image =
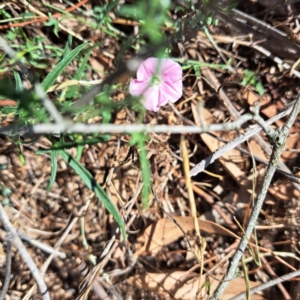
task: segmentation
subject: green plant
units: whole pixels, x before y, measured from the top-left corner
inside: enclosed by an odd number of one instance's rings
[[[264,93],[264,88],[261,82],[258,78],[256,74],[256,72],[250,71],[246,69],[245,71],[244,69],[244,77],[242,82],[240,83],[244,86],[246,86],[248,85],[255,88],[261,97]]]
[[[90,80],[91,74],[95,70],[91,63],[95,51],[105,43],[101,40],[97,43],[75,41],[73,36],[69,35],[63,46],[49,43],[46,35],[29,36],[29,32],[19,27],[7,29],[6,39],[10,41],[10,46],[17,54],[10,57],[0,56],[0,70],[5,73],[8,69],[13,69],[13,78],[0,81],[0,96],[18,101],[17,107],[1,107],[1,114],[14,113],[19,126],[26,125],[32,125],[55,122],[64,122],[67,126],[72,122],[86,122],[95,117],[99,118],[98,122],[105,124],[112,122],[114,114],[127,107],[135,114],[137,123],[142,123],[145,110],[139,102],[139,98],[129,96],[123,101],[115,101],[115,94],[119,90],[126,95],[127,87],[117,83],[103,84],[95,97],[80,109],[74,108],[74,101],[83,96],[88,89],[89,81],[91,86],[96,83]],[[60,22],[72,18],[94,30],[99,29],[113,38],[121,40],[123,46],[116,60],[117,67],[124,60],[124,56],[143,45],[155,49],[151,55],[160,58],[168,56],[171,52],[171,44],[161,29],[167,25],[171,32],[180,32],[182,23],[178,20],[174,20],[171,16],[171,10],[178,11],[189,11],[181,6],[173,4],[170,0],[138,1],[134,4],[120,4],[119,0],[104,2],[103,6],[94,6],[92,10],[84,12],[89,19],[81,17],[74,13],[67,12],[51,4],[44,3],[49,11],[48,20],[43,23],[51,33],[58,39],[62,36]],[[66,161],[69,165],[80,177],[87,187],[91,189],[117,221],[121,229],[124,240],[126,236],[125,225],[119,212],[112,201],[86,168],[79,162],[84,150],[84,146],[99,143],[104,143],[111,139],[111,134],[95,133],[70,134],[66,132],[59,136],[50,133],[46,135],[53,145],[47,150],[39,149],[38,154],[49,153],[51,162],[51,173],[48,186],[49,191],[55,182],[58,165],[57,161],[59,157]],[[147,208],[151,189],[151,171],[146,144],[149,139],[149,135],[142,133],[132,133],[129,145],[138,149],[143,186],[141,195],[143,208]],[[130,37],[113,26],[112,13],[134,20],[139,21],[139,34]],[[216,23],[214,15],[197,12],[188,23],[189,27],[200,28],[203,24],[211,25]],[[13,23],[34,19],[35,15],[26,11],[18,20],[5,10],[1,9],[0,14]],[[23,86],[24,74],[19,67],[24,70],[33,68],[36,72],[29,79],[32,85],[32,89],[27,89]],[[177,60],[182,64],[183,69],[194,68],[197,75],[200,66],[205,64],[192,60]],[[72,157],[66,150],[72,147],[76,147],[77,153],[76,157]],[[226,69],[226,65],[206,64],[210,67]],[[22,160],[21,141],[17,141],[20,158]],[[37,80],[46,94],[39,92]],[[87,83],[83,86],[79,84],[83,79]],[[195,10],[190,2],[190,10]],[[70,68],[76,71],[70,73]]]

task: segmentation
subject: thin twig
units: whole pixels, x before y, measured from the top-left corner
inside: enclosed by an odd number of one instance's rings
[[[34,6],[29,3],[28,1],[24,0],[20,0],[26,7],[28,10],[41,16],[43,17],[36,19],[34,19],[29,21],[16,24],[14,24],[4,25],[0,26],[0,29],[14,27],[22,27],[28,25],[26,24],[31,24],[37,22],[44,22],[48,20],[49,20],[49,16],[46,15],[40,11]],[[66,9],[65,8],[64,14],[60,13],[53,14],[51,18],[57,18],[64,15],[66,12],[66,14],[85,4],[89,0],[82,0],[76,4],[72,5],[73,6]],[[72,30],[67,28],[59,22],[58,23],[59,28],[71,35],[84,42],[88,42],[87,40],[83,39],[81,35],[76,33]],[[92,44],[92,42],[89,43]]]
[[[59,259],[64,259],[66,258],[66,254],[62,252],[56,250],[52,247],[46,244],[39,241],[33,239],[19,231],[17,231],[19,237],[23,240],[29,243],[33,246],[48,254],[54,254],[54,256],[61,258]]]
[[[259,157],[240,147],[236,146],[235,149],[246,155],[250,157],[252,157],[257,161],[265,165],[268,165],[269,162]],[[277,167],[276,171],[288,178],[291,181],[300,185],[300,177],[298,177],[289,173],[286,172],[278,167]],[[231,143],[224,139],[216,136],[214,134],[210,134],[212,137],[226,144]],[[219,148],[214,153],[214,154],[219,150],[223,148],[223,147]],[[194,167],[195,167],[195,164],[191,163],[189,164]],[[223,153],[223,154],[227,153],[227,151]],[[204,160],[206,160],[210,157],[208,157]],[[286,151],[285,147],[284,150],[285,151]]]
[[[211,34],[210,33],[207,26],[205,24],[203,27],[203,30],[209,40],[213,46],[219,54],[225,64],[227,64],[227,61],[225,57],[221,51],[218,45],[215,41]],[[232,74],[236,74],[236,70],[230,65],[228,64],[227,66],[229,70]]]
[[[245,234],[242,238],[238,248],[230,263],[224,278],[215,291],[211,299],[211,300],[215,300],[220,299],[221,296],[228,284],[234,277],[238,264],[247,246],[248,242],[250,238],[266,196],[269,187],[282,153],[287,138],[290,131],[290,129],[295,121],[300,110],[300,96],[295,104],[291,113],[286,123],[283,127],[276,130],[274,135],[269,137],[272,141],[273,145],[273,150],[271,155],[270,162],[267,168],[260,190],[258,194],[257,200],[254,206],[246,229]]]
[[[300,276],[300,270],[295,270],[297,271],[292,272],[274,279],[250,289],[250,294],[253,294],[263,290],[265,290],[271,287],[280,283],[288,280],[295,277]],[[240,293],[240,294],[230,299],[231,300],[240,300],[245,299],[246,295],[246,293]]]
[[[100,277],[97,277],[93,284],[93,288],[94,292],[98,295],[99,299],[108,300],[112,300],[112,298],[108,295],[101,282],[101,281]],[[89,268],[87,264],[86,264],[84,260],[82,260],[80,264],[77,268],[78,268],[80,272],[83,277],[86,277],[89,272]]]
[[[278,277],[278,276],[273,269],[271,265],[270,265],[265,257],[266,256],[260,256],[260,258],[262,262],[264,267],[269,274],[273,279]],[[285,300],[291,300],[291,298],[289,294],[285,288],[282,283],[278,283],[277,286],[281,292]]]
[[[8,126],[4,128],[0,128],[0,134],[12,136],[28,136],[46,134],[51,134],[55,135],[63,133],[79,133],[83,134],[104,133],[118,134],[121,133],[136,133],[140,132],[151,133],[167,133],[171,134],[178,133],[204,133],[212,131],[225,131],[241,129],[241,125],[248,121],[256,119],[254,115],[249,113],[242,116],[236,121],[220,124],[214,124],[207,126],[185,126],[179,125],[177,126],[161,125],[133,124],[89,124],[65,122],[54,124],[38,124],[30,126]]]
[[[16,52],[10,47],[4,39],[0,36],[0,48],[2,48],[5,53],[11,58],[14,58],[16,56]]]
[[[28,21],[19,23],[2,25],[1,24],[0,29],[4,29],[16,27],[22,27],[28,25],[32,25],[30,24],[37,23],[47,21],[51,18],[40,12],[36,9],[35,8],[33,10],[43,16],[42,18],[33,19]],[[66,13],[70,12],[83,5],[87,2],[89,1],[87,0],[83,0],[78,3],[74,5],[73,3],[72,7],[66,9],[65,12]],[[61,13],[57,13],[50,16],[53,18],[58,18],[64,15]],[[33,8],[27,1],[22,1],[25,6],[28,7]]]
[[[8,290],[11,277],[11,259],[12,255],[11,244],[11,237],[10,233],[7,237],[6,252],[6,259],[5,264],[6,262],[5,269],[5,279],[1,293],[0,298],[0,300],[4,300]]]
[[[240,115],[239,111],[236,108],[232,102],[227,95],[223,87],[215,75],[210,69],[202,67],[201,69],[205,77],[213,87],[219,94],[230,114],[234,120],[235,120],[239,119]],[[261,136],[257,134],[251,137],[261,148],[267,155],[271,155],[271,149],[269,144],[265,142]],[[197,53],[198,57],[200,61],[204,61],[204,60],[200,53]]]
[[[111,85],[124,75],[129,73],[136,72],[138,68],[145,58],[154,53],[159,47],[153,47],[148,49],[150,50],[145,50],[135,57],[134,57],[123,63],[118,67],[116,71],[111,74],[100,83],[92,88],[73,103],[72,108],[75,109],[79,109],[87,105],[92,103],[95,96],[100,93],[105,85]]]
[[[281,66],[286,70],[291,70],[291,73],[297,77],[300,78],[300,72],[294,69],[292,69],[290,65],[282,60],[282,59],[276,56],[275,56],[269,51],[263,47],[258,45],[253,45],[252,48],[253,48],[260,52],[266,56],[273,59],[274,62]]]
[[[60,123],[67,122],[67,120],[64,120],[63,116],[62,116],[53,103],[47,96],[40,85],[41,84],[36,83],[34,86],[37,96],[39,97],[43,104],[45,108],[56,123]]]
[[[249,139],[249,138],[258,133],[262,130],[262,128],[258,126],[256,126],[245,133],[239,136],[230,142],[221,147],[209,156],[204,159],[193,168],[190,173],[190,176],[194,176],[201,172],[210,164],[223,155]],[[266,121],[267,124],[270,125],[272,124],[283,117],[289,114],[292,110],[292,108],[295,103],[295,101],[293,101],[287,108],[287,109]]]
[[[204,75],[217,92],[218,91],[227,108],[234,119],[237,119],[241,116],[239,112],[228,97],[218,80],[212,71],[206,68],[201,68]],[[263,139],[261,135],[257,134],[258,132],[254,135],[251,135],[251,137],[261,148],[265,152],[267,156],[271,155],[272,150],[269,144]],[[290,170],[283,162],[279,161],[278,164],[281,169],[290,174],[293,174]],[[274,130],[268,126],[267,126],[266,122],[260,122],[259,123],[264,131],[268,134],[268,130]],[[293,181],[293,186],[300,192],[300,185],[294,182]],[[201,54],[197,53],[198,57],[200,61],[204,61]],[[195,167],[191,172],[194,174]],[[200,164],[203,166],[203,160]]]
[[[251,47],[260,52],[266,56],[271,59],[280,67],[282,66],[284,69],[289,70],[291,74],[299,78],[300,78],[300,72],[291,67],[288,63],[285,62],[280,58],[272,54],[270,51],[263,47],[253,43],[252,41],[245,41],[241,40],[234,36],[215,35],[215,34],[211,36],[216,39],[221,43],[227,43],[225,44],[233,43],[236,45],[240,45],[244,46]],[[196,33],[201,40],[206,38],[208,39],[206,35],[201,32]]]
[[[59,239],[55,244],[53,249],[58,251],[58,250],[61,246],[76,223],[79,219],[79,217],[74,217],[70,222],[66,229],[64,231],[62,235]],[[54,258],[55,257],[55,253],[52,253],[47,259],[44,263],[41,269],[42,276],[43,275],[46,273],[46,272],[51,262]],[[36,285],[34,285],[27,293],[25,297],[22,299],[31,299],[31,297],[36,287]],[[87,209],[90,202],[88,200],[87,203],[79,210],[78,215],[82,215]]]
[[[189,165],[189,160],[187,148],[184,136],[181,136],[180,146],[182,154],[183,162],[183,166],[186,184],[187,189],[189,198],[189,203],[192,217],[193,217],[195,229],[196,243],[194,249],[190,249],[194,252],[195,257],[200,261],[200,272],[198,284],[198,290],[196,296],[200,293],[201,289],[202,279],[203,274],[204,252],[206,247],[206,243],[205,239],[201,235],[199,225],[197,217],[197,211],[194,193],[192,188],[192,184],[189,175],[190,170]]]
[[[12,241],[14,245],[18,250],[21,256],[29,269],[37,284],[44,300],[50,300],[49,291],[48,293],[47,287],[39,270],[29,254],[21,240],[18,236],[17,232],[13,226],[10,222],[8,217],[1,203],[0,204],[0,219],[6,231],[11,234],[12,237]]]

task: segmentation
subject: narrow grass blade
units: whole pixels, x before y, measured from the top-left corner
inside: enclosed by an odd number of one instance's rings
[[[23,86],[21,78],[19,74],[16,70],[13,70],[13,72],[16,84],[16,90],[17,92],[21,92],[23,90]]]
[[[88,43],[84,43],[82,44],[73,50],[60,61],[54,68],[46,77],[41,84],[42,88],[46,91],[51,87],[58,77],[59,75],[67,66],[78,54]]]
[[[147,153],[146,146],[144,140],[145,139],[147,138],[144,134],[140,133],[135,133],[137,134],[133,134],[130,142],[130,146],[137,145],[139,152],[139,158],[143,184],[142,195],[142,205],[143,209],[147,209],[148,205],[149,196],[151,188],[151,182],[150,165],[149,161],[147,157]]]
[[[84,58],[79,67],[77,72],[74,77],[75,80],[80,80],[84,71],[85,71],[87,64],[89,58],[92,50],[92,48],[88,50]],[[67,94],[66,93],[66,98],[69,99],[73,98],[74,97],[76,92],[78,88],[77,86],[72,86],[69,90]]]
[[[57,151],[52,150],[51,153],[51,174],[49,182],[47,189],[48,190],[50,190],[52,187],[56,177],[57,171]]]
[[[79,144],[78,144],[76,148],[77,152],[76,156],[76,160],[79,161],[82,155],[85,145]],[[82,143],[82,137],[80,136],[75,139],[80,142],[81,141]]]
[[[63,150],[59,150],[58,153],[74,170],[81,178],[89,189],[91,189],[102,203],[103,203],[106,208],[113,216],[120,227],[124,240],[126,240],[126,230],[125,225],[121,216],[116,206],[92,176],[77,160],[73,158],[70,154]]]

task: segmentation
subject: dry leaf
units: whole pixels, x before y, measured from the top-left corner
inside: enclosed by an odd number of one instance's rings
[[[94,68],[100,78],[103,79],[105,78],[105,67],[102,62],[101,63],[99,59],[94,59],[96,58],[91,57],[89,60],[90,65]]]
[[[240,151],[233,149],[222,156],[219,160],[226,169],[230,174],[237,182],[240,186],[242,185],[246,185],[250,187],[252,186],[252,183],[248,181],[245,181],[245,174],[237,165],[233,160],[243,161],[244,160]],[[214,152],[225,144],[223,143],[212,136],[205,133],[200,135],[202,139],[210,150]],[[202,117],[205,121],[207,125],[208,125],[214,122],[214,119],[211,113],[207,109],[203,108],[201,110]],[[196,106],[192,103],[193,114],[196,124],[200,124],[198,113],[196,110]],[[222,134],[219,132],[214,132],[215,135],[222,137]]]
[[[248,142],[249,152],[267,162],[269,161],[261,147],[252,139],[251,138]]]
[[[140,255],[144,252],[150,252],[153,254],[158,253],[161,249],[161,248],[170,244],[178,239],[182,237],[189,231],[194,230],[194,222],[193,217],[173,217],[174,222],[167,218],[163,218],[155,223],[148,226],[143,235],[137,241],[144,244],[136,253],[136,255]],[[198,219],[200,230],[210,234],[214,234],[225,235],[230,236],[236,238],[240,238],[230,231],[221,226],[210,221]],[[182,229],[181,230],[177,224],[179,224]],[[183,234],[182,230],[185,232]]]
[[[178,299],[185,300],[195,299],[198,287],[199,274],[182,271],[173,271],[175,272],[151,273],[136,275],[127,279],[127,283],[135,286],[141,289],[165,295],[166,299]],[[243,278],[236,278],[230,282],[223,295],[222,296],[222,300],[230,299],[231,298],[246,290],[245,279]],[[210,296],[218,285],[223,276],[219,275],[214,280],[211,276],[209,280],[210,286]],[[201,300],[208,300],[209,296],[205,290],[203,289],[201,296]],[[259,295],[251,295],[251,300],[262,300],[266,298]],[[251,288],[259,284],[250,280],[249,285]]]

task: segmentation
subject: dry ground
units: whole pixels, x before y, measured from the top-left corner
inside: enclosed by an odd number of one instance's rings
[[[152,177],[152,191],[148,209],[142,210],[140,193],[142,186],[138,149],[129,145],[130,137],[125,135],[114,136],[108,141],[85,146],[80,161],[116,204],[127,226],[128,242],[122,242],[119,230],[114,220],[73,170],[59,157],[57,176],[52,189],[47,191],[51,170],[50,154],[36,155],[38,149],[52,147],[48,137],[41,137],[29,143],[20,143],[16,140],[0,135],[0,176],[1,198],[11,222],[18,231],[30,255],[40,270],[44,267],[49,257],[55,250],[60,252],[51,259],[45,270],[44,278],[52,299],[169,299],[192,299],[197,291],[201,263],[197,257],[197,247],[190,205],[191,189],[194,195],[202,237],[207,241],[203,261],[205,280],[211,282],[211,290],[222,277],[237,244],[237,236],[242,236],[241,226],[245,226],[251,212],[252,201],[263,177],[269,157],[256,141],[250,140],[224,155],[188,182],[184,173],[183,153],[188,152],[190,169],[222,145],[242,133],[243,130],[208,134],[184,134],[186,151],[178,134],[151,134],[147,145]],[[171,53],[171,57],[223,65],[230,58],[232,70],[191,66],[184,71],[184,95],[174,106],[166,105],[158,113],[146,112],[144,124],[199,125],[202,117],[207,123],[224,123],[235,119],[229,105],[233,105],[240,114],[247,112],[254,101],[259,100],[262,118],[269,119],[285,108],[299,93],[299,78],[254,47],[260,46],[297,69],[299,64],[293,65],[300,56],[299,39],[299,3],[274,5],[273,1],[244,1],[236,8],[282,31],[285,35],[279,36],[256,24],[247,25],[230,15],[216,14],[219,24],[209,27],[212,37],[219,47],[218,52],[202,31],[196,28],[191,39],[178,42]],[[299,220],[298,198],[299,192],[291,180],[276,172],[257,223],[257,239],[262,266],[255,264],[254,253],[247,249],[245,257],[250,286],[261,283],[299,268],[298,236]],[[102,79],[115,70],[117,57],[127,39],[119,35],[113,37],[103,30],[84,25],[75,18],[67,18],[60,22],[65,28],[59,28],[57,37],[53,32],[53,28],[45,26],[44,22],[30,23],[21,28],[28,38],[43,37],[45,45],[64,49],[68,36],[72,34],[74,48],[85,40],[95,43],[101,42],[100,46],[92,50],[85,76],[86,80]],[[40,292],[32,290],[35,282],[17,249],[13,247],[11,277],[6,299],[41,299]],[[1,20],[7,19],[5,12],[16,17],[26,11],[48,13],[54,10],[39,1],[30,1],[35,11],[22,0],[1,5]],[[251,299],[299,299],[297,281],[290,281],[280,286],[271,287],[263,295],[256,295]],[[121,18],[111,11],[112,26],[127,35],[136,34],[140,25]],[[228,299],[246,290],[242,266],[239,275],[228,288],[222,299]],[[88,21],[93,18],[87,14],[96,6],[103,6],[105,1],[89,1],[70,13]],[[116,124],[135,123],[137,116],[127,108],[112,114],[111,122]],[[48,56],[45,62],[48,67],[41,68],[28,64],[27,68],[42,80],[58,62],[56,57]],[[295,174],[299,165],[298,151],[284,151],[281,159]],[[3,227],[0,231],[1,244],[0,253],[0,279],[3,285],[5,275],[6,233]],[[299,149],[299,134],[300,124],[299,119],[292,128],[286,144],[287,150]],[[112,96],[112,101],[122,101],[127,95],[128,74]],[[76,75],[79,64],[74,61],[58,78],[60,84]],[[14,115],[2,112],[1,127],[17,121]],[[52,5],[64,10],[71,6],[65,1],[51,1]],[[1,76],[13,77],[12,66],[7,65]],[[8,35],[15,21],[4,28],[0,25],[1,33]],[[25,43],[18,35],[15,40],[7,41],[12,45]],[[48,96],[54,101],[63,95],[53,91]],[[129,49],[122,58],[127,59],[134,55],[134,49]],[[102,119],[95,116],[87,121],[95,124]],[[209,292],[204,287],[202,299],[209,299]],[[262,132],[261,139],[266,148],[269,142]],[[181,18],[180,12],[171,11],[171,16]],[[284,117],[274,126],[281,126],[285,121]],[[76,156],[76,147],[69,151]],[[2,110],[8,103],[1,102]],[[204,103],[199,113],[199,102]],[[22,164],[20,152],[25,160]]]

